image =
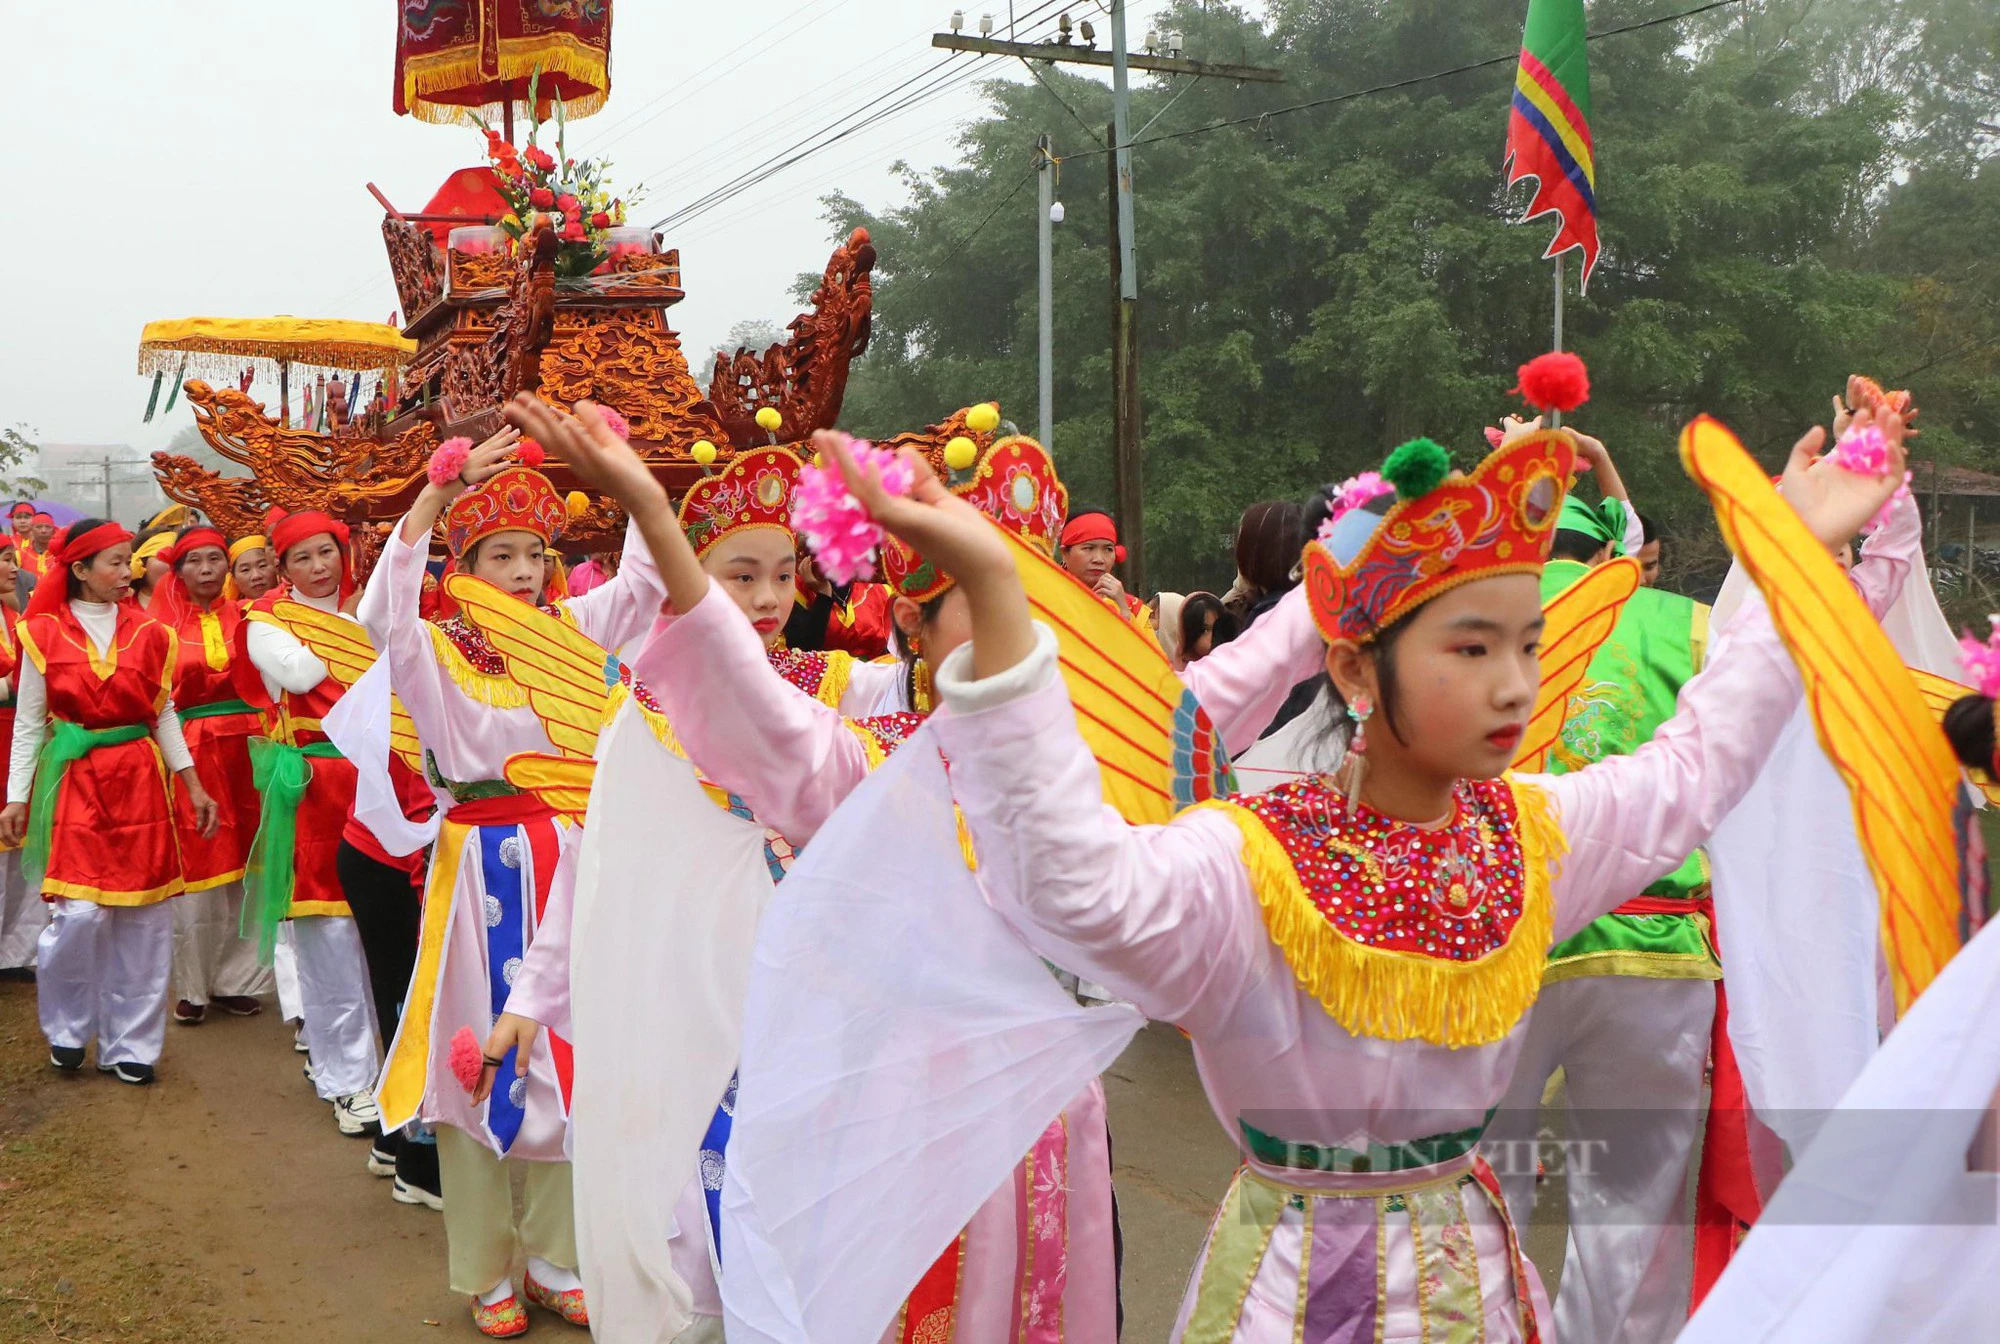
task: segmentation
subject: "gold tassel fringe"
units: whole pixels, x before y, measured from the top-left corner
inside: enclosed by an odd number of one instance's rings
[[[1310,899],[1284,847],[1255,814],[1235,803],[1215,801],[1200,805],[1221,810],[1242,832],[1244,861],[1269,933],[1300,985],[1349,1033],[1392,1041],[1420,1039],[1451,1048],[1487,1045],[1506,1037],[1532,1005],[1540,987],[1545,957],[1553,940],[1552,882],[1568,849],[1545,794],[1538,787],[1509,779],[1516,805],[1524,872],[1522,911],[1504,945],[1474,962],[1454,962],[1414,953],[1363,946],[1337,931]]]

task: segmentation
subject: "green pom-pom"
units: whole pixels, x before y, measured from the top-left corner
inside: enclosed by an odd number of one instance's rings
[[[1382,476],[1394,485],[1399,501],[1415,499],[1430,492],[1443,482],[1451,470],[1449,454],[1444,448],[1429,438],[1421,437],[1402,444],[1387,457],[1381,469]]]

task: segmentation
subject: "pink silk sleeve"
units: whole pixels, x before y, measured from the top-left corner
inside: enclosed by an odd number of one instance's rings
[[[1304,590],[1298,586],[1241,636],[1188,665],[1182,676],[1233,756],[1252,747],[1295,685],[1312,677],[1324,668],[1326,646],[1312,619]]]
[[[752,626],[737,606],[711,585],[708,594],[686,614],[661,619],[633,663],[634,675],[656,695],[690,759],[705,777],[743,798],[761,823],[802,847],[867,772],[867,758],[860,741],[836,711],[803,694],[773,669]]]
[[[1921,544],[1921,524],[1914,498],[1905,498],[1894,503],[1884,524],[1863,543],[1860,558],[1850,572],[1850,578],[1875,617],[1880,620],[1900,596]]]
[[[415,545],[402,541],[400,520],[385,542],[357,610],[382,656],[388,658],[393,688],[426,746],[441,750],[447,741],[454,741],[454,717],[448,710],[449,701],[464,699],[454,683],[447,688],[448,674],[439,666],[429,631],[418,613],[429,543],[428,534]]]
[[[1801,695],[1799,674],[1771,622],[1761,594],[1748,594],[1718,641],[1705,669],[1682,688],[1676,712],[1647,743],[1629,756],[1609,757],[1569,775],[1532,777],[1554,800],[1569,851],[1554,886],[1557,941],[1566,938],[1679,866],[1709,835],[1750,789]]]
[[[666,592],[653,558],[634,525],[628,522],[618,574],[565,603],[582,633],[613,653],[648,630],[661,608]]]
[[[1078,732],[1073,709],[1054,667],[1053,641],[1042,645],[1050,676],[1031,692],[977,712],[942,711],[934,720],[958,802],[972,834],[980,879],[990,902],[1041,955],[1135,1003],[1147,1016],[1201,1028],[1247,985],[1267,940],[1241,857],[1241,834],[1229,820],[1214,812],[1195,812],[1163,827],[1132,827],[1102,802],[1098,767]]]

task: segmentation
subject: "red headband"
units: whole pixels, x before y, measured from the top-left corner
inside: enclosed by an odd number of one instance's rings
[[[32,515],[31,522],[36,523],[46,522],[52,525],[55,521],[52,515],[45,512],[37,511]]]
[[[183,535],[171,546],[159,554],[168,563],[176,566],[195,550],[210,546],[223,550],[226,556],[228,548],[228,541],[221,532],[213,528],[199,527]]]
[[[341,554],[342,576],[337,593],[343,602],[354,589],[347,549],[350,535],[348,527],[322,511],[310,510],[296,513],[288,513],[273,519],[267,516],[267,530],[280,570],[288,551],[301,542],[320,534],[330,535],[339,547]]]
[[[1117,531],[1114,521],[1106,515],[1093,513],[1076,518],[1068,522],[1061,535],[1060,542],[1064,548],[1095,542],[1117,542]]]
[[[24,619],[38,615],[59,613],[66,605],[68,598],[68,569],[71,564],[85,560],[113,546],[131,541],[134,534],[116,522],[105,522],[74,536],[68,528],[53,539],[49,553],[53,568],[44,581],[37,583],[23,615]]]

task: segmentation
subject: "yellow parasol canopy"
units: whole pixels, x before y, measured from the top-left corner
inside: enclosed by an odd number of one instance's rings
[[[138,359],[138,373],[234,375],[247,359],[331,369],[392,371],[415,354],[417,344],[392,326],[371,322],[279,316],[247,319],[200,317],[150,322],[143,327]]]

